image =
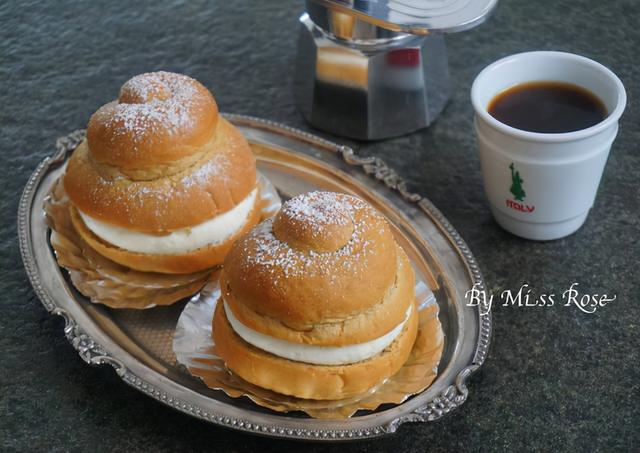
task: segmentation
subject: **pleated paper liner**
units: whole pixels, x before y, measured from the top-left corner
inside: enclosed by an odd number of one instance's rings
[[[59,265],[67,270],[74,286],[94,303],[100,303],[113,308],[125,308],[144,309],[164,305],[168,305],[197,293],[209,281],[217,280],[219,273],[218,269],[211,269],[189,274],[167,274],[137,271],[114,262],[96,252],[83,240],[73,227],[69,212],[69,200],[65,193],[61,178],[54,185],[44,204],[47,223],[51,229],[50,243],[54,250]],[[281,202],[276,189],[263,175],[258,174],[258,182],[260,191],[262,219],[270,217],[279,210]]]
[[[302,399],[280,394],[254,385],[245,381],[226,368],[222,359],[217,356],[216,349],[212,336],[212,319],[216,303],[220,295],[219,286],[215,281],[208,285],[186,305],[179,319],[176,329],[173,346],[178,362],[185,366],[191,374],[199,378],[210,388],[222,391],[232,398],[246,397],[258,405],[279,412],[301,411],[314,418],[349,418],[359,410],[374,410],[381,405],[390,403],[398,404],[428,388],[435,379],[444,344],[444,336],[438,317],[438,307],[432,292],[420,281],[416,286],[417,300],[419,308],[419,324],[417,338],[408,360],[397,373],[366,393],[347,399],[327,401]]]

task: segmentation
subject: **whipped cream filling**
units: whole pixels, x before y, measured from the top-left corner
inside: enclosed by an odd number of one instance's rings
[[[290,360],[319,365],[341,365],[359,362],[370,358],[378,354],[388,347],[401,333],[411,313],[412,306],[410,305],[402,322],[386,334],[368,342],[337,347],[299,344],[272,337],[256,331],[241,323],[232,312],[227,303],[223,301],[225,313],[232,328],[244,341],[258,348],[270,353]]]
[[[100,238],[120,248],[130,251],[148,254],[180,254],[189,252],[208,245],[214,245],[223,242],[241,229],[246,223],[255,203],[258,192],[257,187],[242,201],[232,209],[207,221],[194,226],[173,231],[169,234],[160,236],[138,232],[99,221],[78,210],[80,216],[88,228]]]

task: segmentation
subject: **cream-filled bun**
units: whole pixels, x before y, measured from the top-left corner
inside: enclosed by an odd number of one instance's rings
[[[253,384],[285,394],[308,399],[339,399],[363,393],[397,372],[407,359],[416,339],[418,320],[415,304],[414,273],[407,256],[396,242],[385,219],[363,200],[349,195],[327,192],[310,192],[287,201],[275,217],[264,221],[234,244],[225,260],[220,281],[222,295],[214,313],[213,334],[218,353],[232,371]]]
[[[64,188],[71,202],[71,218],[75,228],[86,243],[107,258],[136,270],[166,273],[191,273],[221,264],[234,241],[259,222],[258,195],[255,161],[247,142],[240,132],[220,115],[214,98],[204,86],[188,76],[166,72],[155,72],[135,76],[122,86],[118,99],[105,105],[92,115],[87,128],[87,137],[74,152],[68,164],[64,178]]]

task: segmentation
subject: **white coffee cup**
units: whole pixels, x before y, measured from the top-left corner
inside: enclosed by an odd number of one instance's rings
[[[475,111],[475,126],[485,189],[495,219],[502,227],[516,235],[533,240],[548,240],[561,238],[577,231],[583,224],[593,203],[610,149],[618,130],[618,121],[625,108],[626,94],[623,84],[613,72],[599,63],[581,56],[560,52],[538,51],[512,55],[490,65],[477,76],[471,89],[471,98]],[[521,83],[535,81],[554,81],[567,82],[583,87],[598,96],[605,104],[608,114],[603,121],[586,129],[565,133],[536,133],[513,128],[492,117],[487,110],[489,103],[500,92]],[[519,187],[517,200],[511,190],[515,182]]]

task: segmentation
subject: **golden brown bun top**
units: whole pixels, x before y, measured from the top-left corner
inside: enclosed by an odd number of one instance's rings
[[[92,158],[97,162],[117,167],[120,171],[137,179],[136,174],[155,167],[159,164],[169,164],[190,156],[211,139],[219,116],[216,103],[210,92],[197,81],[185,75],[166,72],[155,72],[138,75],[132,78],[121,87],[118,99],[103,106],[91,116],[87,130],[87,139]]]
[[[262,315],[275,318],[291,328],[302,330],[316,324],[339,321],[367,310],[381,302],[394,281],[396,273],[396,245],[388,224],[377,211],[360,199],[349,195],[327,192],[311,192],[296,197],[286,202],[275,218],[264,221],[251,232],[234,244],[224,263],[226,281],[236,300]]]
[[[218,114],[217,106],[210,92],[198,82],[186,76],[165,72],[138,75],[123,85],[118,100],[103,106],[92,116],[87,129],[87,138],[74,152],[67,166],[64,182],[66,192],[74,205],[82,212],[98,220],[135,231],[157,234],[163,234],[202,223],[234,208],[256,187],[255,159],[246,140],[236,128]]]

